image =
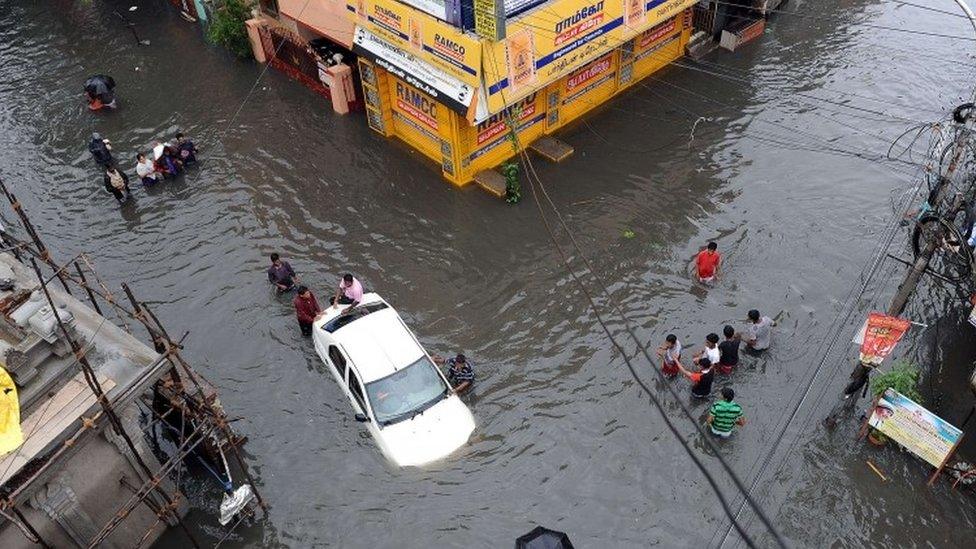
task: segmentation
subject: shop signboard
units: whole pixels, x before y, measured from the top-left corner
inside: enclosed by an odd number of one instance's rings
[[[353,49],[357,54],[365,57],[377,65],[453,110],[466,115],[473,98],[473,89],[466,83],[458,80],[421,60],[416,58],[408,52],[385,41],[365,28],[359,27],[355,32]]]
[[[568,74],[617,47],[627,40],[693,6],[698,0],[640,0],[636,6],[632,0],[555,0],[508,21],[506,41],[485,45],[485,83],[488,88],[488,110],[493,113],[523,96]],[[514,67],[505,60],[520,59],[526,51],[526,43],[531,44],[530,56],[531,72],[522,66]],[[526,34],[531,35],[531,41],[521,37]],[[519,68],[518,72],[512,73],[513,68]]]
[[[884,434],[909,451],[935,467],[942,467],[961,438],[962,432],[957,428],[910,399],[892,389],[887,389],[877,401],[868,422],[870,426]]]
[[[910,321],[876,312],[871,312],[868,317],[865,331],[860,349],[860,361],[865,364],[878,365],[887,357],[910,326]]]
[[[504,39],[506,35],[506,24],[505,7],[502,0],[473,0],[475,33],[489,40],[496,41]]]
[[[347,4],[348,11],[355,20],[358,28],[363,28],[387,43],[434,67],[474,89],[481,85],[481,41],[475,36],[467,34],[459,28],[393,0],[356,0],[355,4]]]
[[[444,21],[457,25],[460,21],[460,13],[459,2],[456,0],[398,0],[404,3],[414,7]]]

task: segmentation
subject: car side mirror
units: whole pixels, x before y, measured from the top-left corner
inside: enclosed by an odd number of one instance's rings
[[[360,413],[356,413],[355,416],[355,420],[358,422],[368,422],[370,421],[368,417],[364,414]]]

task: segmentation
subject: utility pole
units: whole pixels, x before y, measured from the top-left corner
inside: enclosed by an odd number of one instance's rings
[[[947,198],[947,194],[952,187],[951,183],[966,152],[976,121],[974,115],[976,100],[976,88],[974,88],[967,108],[957,108],[956,114],[961,115],[962,119],[956,118],[956,122],[962,125],[954,140],[951,160],[944,174],[942,172],[942,152],[941,139],[937,150],[940,174],[935,190],[929,194],[930,205],[938,216],[944,213],[937,211]],[[923,225],[921,229],[924,243],[910,269],[905,275],[887,310],[888,316],[898,316],[902,314],[909,300],[917,288],[922,276],[927,270],[935,252],[944,241],[945,232],[941,224],[935,222],[933,229],[929,230]],[[858,361],[851,375],[851,381],[844,390],[845,398],[852,396],[866,384],[873,366]],[[976,15],[964,0],[953,0],[966,15],[976,35]],[[949,219],[953,219],[963,205],[962,197],[956,197],[949,209]]]

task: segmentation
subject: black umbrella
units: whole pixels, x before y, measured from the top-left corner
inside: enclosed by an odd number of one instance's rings
[[[515,544],[515,549],[574,549],[573,545],[566,533],[553,530],[540,526],[538,526],[531,531],[517,538]]]

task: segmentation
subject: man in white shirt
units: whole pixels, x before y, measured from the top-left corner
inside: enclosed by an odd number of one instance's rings
[[[137,156],[136,172],[142,182],[146,186],[150,186],[154,184],[158,181],[158,175],[156,172],[154,163],[148,159],[144,154],[140,153]]]

